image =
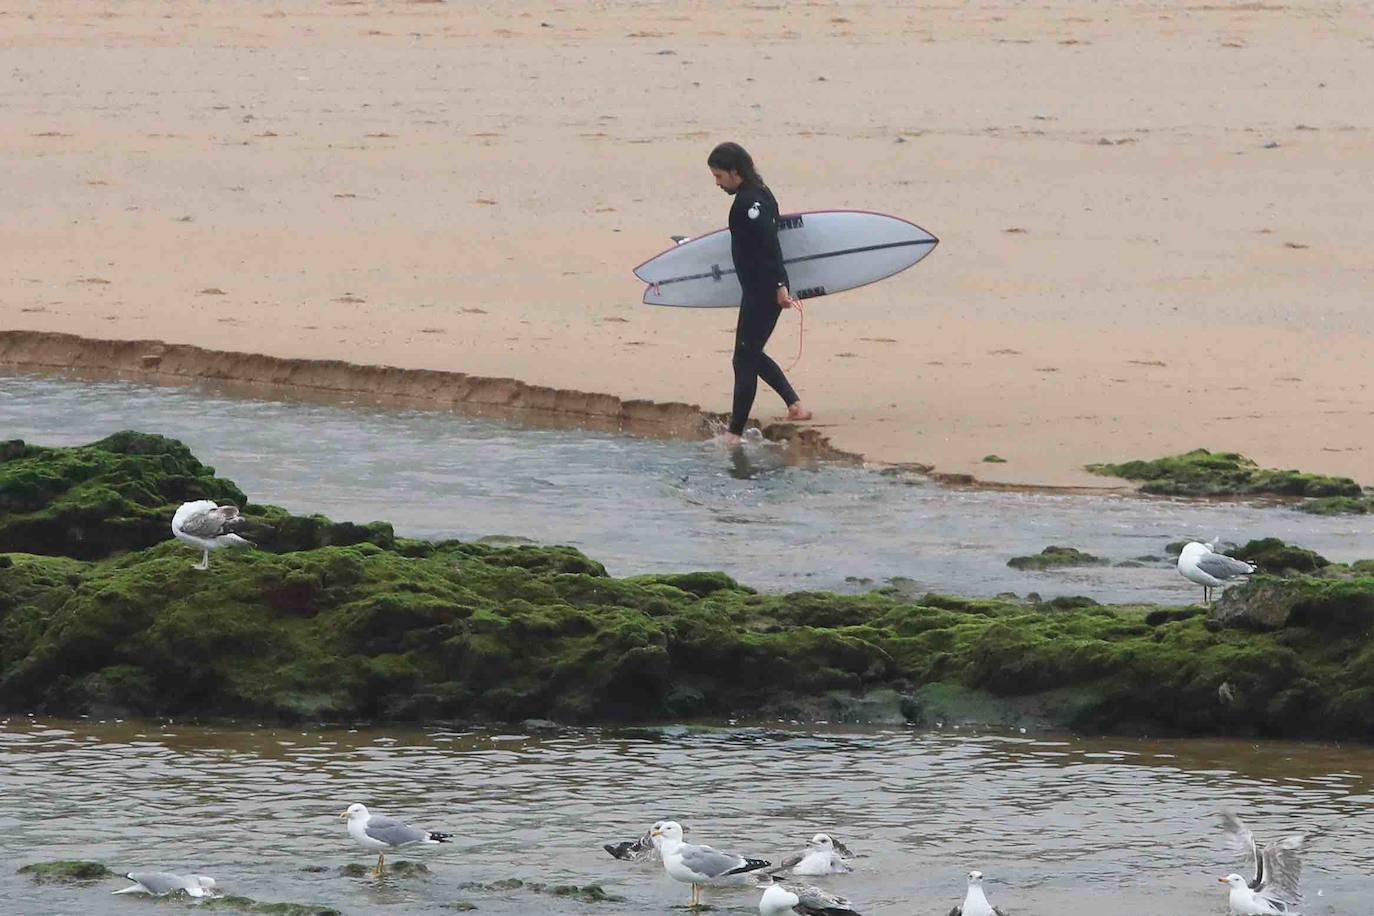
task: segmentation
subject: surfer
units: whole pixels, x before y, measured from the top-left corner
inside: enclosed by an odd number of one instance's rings
[[[801,306],[790,294],[778,238],[778,205],[773,195],[760,176],[749,153],[737,143],[727,142],[716,145],[706,160],[718,188],[734,197],[729,216],[732,259],[742,291],[733,355],[734,386],[730,425],[723,439],[730,445],[739,444],[757,391],[757,382],[761,377],[787,404],[787,420],[810,420],[813,414],[804,408],[781,368],[763,351],[783,309]]]

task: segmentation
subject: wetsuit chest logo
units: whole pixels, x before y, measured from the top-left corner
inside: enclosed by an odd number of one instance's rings
[[[754,202],[749,208],[747,212],[748,218],[752,220],[756,219],[759,217],[761,210],[759,202]]]

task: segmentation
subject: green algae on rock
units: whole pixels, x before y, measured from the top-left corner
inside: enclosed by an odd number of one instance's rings
[[[523,890],[531,893],[542,894],[576,900],[583,903],[624,902],[625,898],[607,893],[598,883],[584,886],[574,885],[551,885],[540,882],[527,882],[521,879],[512,878],[486,883],[470,882],[459,885],[460,889],[496,893],[506,893],[516,890]]]
[[[1024,570],[1042,570],[1054,568],[1096,566],[1103,566],[1111,564],[1109,560],[1095,556],[1071,547],[1048,546],[1039,555],[1013,557],[1006,562],[1008,567]]]
[[[1348,496],[1330,496],[1305,500],[1296,507],[1300,511],[1310,514],[1327,516],[1342,515],[1362,515],[1374,512],[1374,498],[1364,498]]]
[[[150,546],[168,538],[171,516],[179,503],[197,498],[230,501],[242,506],[247,498],[232,482],[215,477],[214,469],[201,464],[183,443],[158,435],[124,431],[85,446],[69,448],[44,448],[13,440],[0,444],[0,551],[21,551],[91,560],[117,552]]]
[[[27,875],[38,884],[90,882],[118,876],[102,863],[83,860],[58,860],[50,862],[29,864],[18,869],[18,873]]]
[[[1374,565],[1339,567],[1280,542],[1254,542],[1241,549],[1266,550],[1287,569],[1308,567],[1324,578],[1285,579],[1301,589],[1276,627],[1233,626],[1189,608],[1105,607],[1085,597],[1044,602],[922,594],[913,586],[855,595],[808,592],[761,594],[715,572],[613,578],[598,562],[568,547],[417,541],[394,537],[383,523],[355,527],[340,544],[328,519],[299,522],[299,550],[235,552],[217,560],[210,576],[191,569],[184,548],[170,540],[96,560],[12,552],[0,570],[0,703],[7,709],[69,715],[253,716],[284,720],[655,722],[697,718],[838,715],[849,721],[955,721],[975,713],[990,722],[1025,721],[1083,730],[1374,738],[1374,651],[1370,647]],[[1224,601],[1264,604],[1275,580],[1264,577],[1229,590]],[[297,518],[280,511],[272,522],[289,531]]]
[[[1313,551],[1294,545],[1290,545],[1277,538],[1253,539],[1242,546],[1225,549],[1219,552],[1252,563],[1262,572],[1275,575],[1311,574],[1331,565],[1329,560]]]
[[[1236,453],[1213,453],[1205,449],[1197,449],[1183,454],[1151,460],[1089,464],[1085,469],[1092,473],[1143,482],[1141,491],[1152,494],[1190,496],[1243,496],[1360,497],[1363,491],[1360,485],[1348,478],[1304,473],[1294,470],[1262,469],[1252,460]]]

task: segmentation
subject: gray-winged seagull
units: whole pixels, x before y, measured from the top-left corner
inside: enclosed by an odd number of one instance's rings
[[[244,538],[243,534],[254,535],[271,532],[274,528],[265,524],[251,521],[241,516],[237,507],[232,505],[219,506],[211,500],[199,500],[184,503],[177,509],[170,526],[176,539],[203,550],[203,560],[192,568],[202,571],[208,569],[208,557],[211,550],[229,547],[248,547],[255,546],[253,542]]]

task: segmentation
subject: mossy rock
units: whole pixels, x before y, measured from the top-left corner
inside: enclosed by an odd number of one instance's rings
[[[1236,626],[1264,630],[1274,630],[1292,626],[1330,634],[1336,637],[1363,634],[1374,625],[1374,577],[1343,580],[1332,580],[1301,577],[1280,579],[1266,576],[1255,579],[1244,587],[1228,589],[1209,612],[1209,619],[1224,626]]]
[[[1007,561],[1007,566],[1015,569],[1026,570],[1044,570],[1058,568],[1100,566],[1110,565],[1109,560],[1095,556],[1071,547],[1048,546],[1039,555],[1013,557]]]
[[[18,873],[26,875],[35,882],[41,884],[68,883],[81,883],[100,880],[119,876],[102,863],[93,861],[79,860],[59,860],[50,862],[29,864],[18,869]]]
[[[1249,541],[1245,545],[1224,550],[1226,554],[1253,564],[1262,572],[1277,575],[1300,573],[1313,573],[1330,565],[1330,561],[1313,551],[1294,545],[1290,545],[1277,538],[1264,538]]]
[[[1306,500],[1298,505],[1297,509],[1310,514],[1326,516],[1347,515],[1363,515],[1374,511],[1374,499],[1349,496],[1331,496]]]
[[[1348,478],[1305,473],[1294,470],[1262,469],[1252,460],[1236,453],[1213,453],[1205,449],[1197,449],[1183,454],[1150,460],[1137,460],[1120,463],[1089,464],[1085,468],[1092,473],[1142,482],[1141,491],[1152,494],[1190,496],[1255,496],[1262,495],[1304,497],[1361,497],[1362,486]]]
[[[751,716],[774,710],[910,719],[921,715],[927,691],[957,689],[987,700],[998,717],[1090,730],[1374,739],[1374,655],[1367,630],[1374,599],[1374,565],[1341,567],[1281,542],[1255,541],[1235,553],[1323,577],[1263,578],[1228,591],[1224,601],[1259,603],[1259,590],[1290,580],[1301,592],[1272,592],[1288,609],[1281,626],[1267,630],[1224,625],[1193,610],[1163,607],[1103,607],[1090,599],[974,598],[924,593],[915,583],[858,595],[811,592],[760,594],[717,572],[611,578],[601,564],[569,547],[429,542],[393,538],[384,523],[335,529],[307,516],[293,551],[238,551],[213,560],[208,574],[193,570],[186,549],[170,540],[96,560],[11,552],[0,572],[0,697],[6,709],[55,715],[250,716],[281,721],[549,721],[605,724]],[[1104,562],[1067,547],[1037,557],[1098,565]],[[292,517],[270,507],[258,507],[285,529]],[[64,468],[73,460],[68,451],[52,450],[47,459]],[[26,445],[4,465],[34,460]]]
[[[980,460],[984,463],[1007,463],[1007,459],[1001,457],[995,454],[990,454],[985,456]]]
[[[626,898],[608,893],[598,884],[593,884],[584,886],[572,885],[560,885],[530,884],[526,887],[535,892],[578,901],[584,903],[624,902]]]
[[[513,891],[522,890],[529,893],[541,894],[570,899],[585,903],[624,902],[625,898],[608,893],[598,884],[582,886],[576,885],[552,885],[540,882],[527,882],[520,879],[513,878],[484,883],[470,882],[459,885],[460,889],[492,893],[507,894]]]
[[[199,899],[195,905],[195,909],[225,910],[237,913],[256,914],[263,916],[342,916],[341,911],[320,905],[283,902],[261,902],[245,897],[233,895],[224,895]]]
[[[0,552],[23,552],[91,559],[149,546],[170,537],[170,522],[176,507],[185,500],[208,499],[244,505],[247,497],[232,482],[215,477],[213,469],[199,462],[183,443],[158,435],[124,431],[82,447],[45,448],[12,441],[6,444],[0,464]]]

